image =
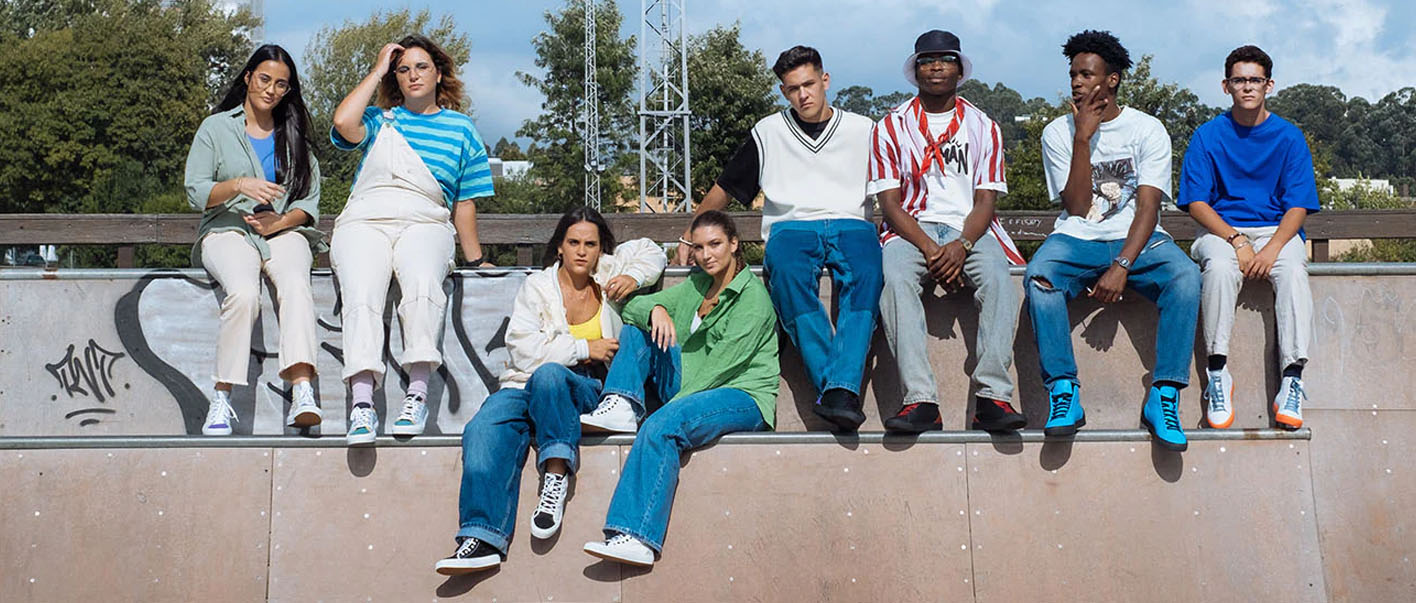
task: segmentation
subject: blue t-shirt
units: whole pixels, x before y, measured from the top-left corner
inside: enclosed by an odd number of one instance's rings
[[[270,182],[277,182],[274,133],[264,138],[256,138],[247,134],[259,160],[266,180]]]
[[[443,190],[446,203],[451,208],[455,202],[476,198],[493,196],[494,192],[488,152],[470,117],[459,112],[447,109],[428,115],[412,113],[400,105],[391,110],[394,115],[393,126],[402,135],[428,168]],[[384,123],[381,115],[383,108],[367,107],[361,119],[366,132],[364,139],[357,144],[353,144],[343,138],[336,129],[331,128],[331,140],[335,147],[344,150],[362,149],[366,155]]]
[[[1206,202],[1231,226],[1242,227],[1277,226],[1286,210],[1302,208],[1315,214],[1320,208],[1311,153],[1301,130],[1290,122],[1272,113],[1257,126],[1248,127],[1237,124],[1227,112],[1198,127],[1184,156],[1177,206],[1184,208],[1195,201]]]

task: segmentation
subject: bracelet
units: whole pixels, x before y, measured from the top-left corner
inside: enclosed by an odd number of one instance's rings
[[[484,263],[485,256],[479,256],[479,257],[464,261],[464,267],[478,267],[482,263]]]
[[[1247,235],[1241,232],[1236,231],[1236,232],[1225,239],[1226,243],[1228,243],[1232,245],[1234,240],[1239,237],[1245,237],[1245,239],[1248,239]]]
[[[1245,247],[1252,247],[1252,246],[1250,242],[1246,240],[1241,245],[1233,246],[1236,251]]]

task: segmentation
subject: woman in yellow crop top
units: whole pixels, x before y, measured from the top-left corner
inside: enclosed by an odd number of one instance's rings
[[[569,482],[578,465],[579,415],[594,409],[598,403],[606,368],[618,348],[618,335],[623,324],[619,314],[619,304],[635,291],[658,280],[668,260],[659,245],[642,238],[617,245],[607,224],[596,210],[581,207],[564,214],[546,248],[545,269],[528,276],[518,292],[505,337],[510,358],[508,369],[501,377],[501,389],[488,397],[462,433],[463,465],[456,552],[436,564],[436,571],[449,576],[494,568],[502,561],[512,536],[522,472],[533,436],[538,448],[537,466],[544,473],[538,504],[530,519],[533,538],[551,538],[559,529]]]

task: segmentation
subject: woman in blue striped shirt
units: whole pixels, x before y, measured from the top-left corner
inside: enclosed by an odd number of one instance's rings
[[[349,383],[353,405],[346,437],[349,445],[373,443],[379,423],[371,401],[384,372],[384,304],[390,277],[397,276],[402,294],[398,312],[404,341],[398,362],[410,377],[402,409],[387,432],[394,435],[421,435],[428,415],[425,401],[429,376],[442,361],[438,345],[447,300],[441,285],[453,265],[455,236],[470,265],[484,264],[476,230],[476,199],[494,194],[487,149],[470,118],[461,112],[463,90],[452,59],[431,40],[414,34],[382,48],[372,70],[336,109],[331,139],[336,148],[362,151],[363,159],[346,207],[337,218],[332,237],[331,261],[338,277],[343,306],[344,379]],[[377,107],[367,104],[377,92]]]

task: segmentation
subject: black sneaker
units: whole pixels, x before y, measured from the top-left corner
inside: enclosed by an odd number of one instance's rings
[[[976,397],[976,409],[972,429],[994,432],[999,431],[1012,431],[1020,429],[1026,426],[1026,418],[1015,410],[1008,402],[980,397]]]
[[[842,432],[855,432],[865,420],[865,416],[861,410],[861,402],[856,394],[841,388],[833,388],[822,394],[813,407],[814,413],[832,423]]]
[[[914,434],[929,431],[943,431],[942,422],[937,403],[913,403],[905,406],[894,416],[884,421],[884,427],[888,433],[907,433]]]
[[[435,568],[438,573],[444,575],[463,575],[494,568],[500,564],[502,560],[500,552],[490,545],[477,539],[463,536],[459,541],[457,550],[450,556],[437,562]]]

